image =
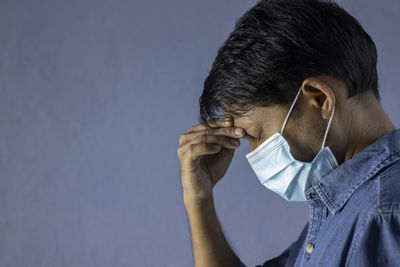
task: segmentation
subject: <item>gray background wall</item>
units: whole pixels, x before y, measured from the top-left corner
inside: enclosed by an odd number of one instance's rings
[[[257,1],[230,0],[218,1],[149,0],[133,1],[90,0],[48,1],[1,0],[0,5],[0,266],[193,266],[189,230],[182,199],[177,155],[178,137],[197,121],[198,101],[203,82],[219,47],[233,28],[235,20]],[[302,203],[288,203],[259,184],[243,155],[249,151],[246,141],[236,153],[226,177],[215,188],[216,209],[224,230],[235,251],[248,266],[253,266],[279,254],[298,236],[308,217],[308,207]],[[400,1],[370,1],[352,0],[343,2],[345,8],[357,18],[374,39],[379,51],[379,69],[382,104],[396,126],[400,125],[400,97],[398,68],[400,40],[398,32]]]

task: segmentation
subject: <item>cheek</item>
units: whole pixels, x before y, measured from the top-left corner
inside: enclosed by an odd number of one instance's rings
[[[251,152],[257,147],[254,143],[254,141],[250,140],[249,141],[249,151]]]
[[[248,139],[249,143],[249,146],[250,152],[254,150],[261,144],[262,144],[262,140],[261,140],[258,138],[250,138]]]

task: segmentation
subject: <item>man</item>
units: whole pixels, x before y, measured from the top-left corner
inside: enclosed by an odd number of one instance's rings
[[[217,218],[213,200],[213,187],[223,177],[242,138],[249,140],[250,152],[246,157],[261,183],[289,201],[308,201],[312,215],[298,239],[277,257],[266,261],[262,266],[400,266],[400,129],[395,129],[380,105],[376,67],[377,51],[373,41],[356,20],[335,3],[309,0],[261,0],[236,22],[235,28],[218,52],[204,86],[200,101],[202,123],[192,127],[179,138],[178,156],[180,161],[183,198],[190,226],[195,266],[245,266],[229,246]]]

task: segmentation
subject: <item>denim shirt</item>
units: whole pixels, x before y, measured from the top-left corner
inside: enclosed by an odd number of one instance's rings
[[[307,200],[310,206],[310,217],[298,239],[277,257],[271,259],[255,267],[280,266],[364,266],[400,266],[400,129],[396,129],[377,140],[351,159],[346,161],[322,179],[320,183],[310,188],[306,193]],[[245,267],[244,263],[240,260],[240,266]]]

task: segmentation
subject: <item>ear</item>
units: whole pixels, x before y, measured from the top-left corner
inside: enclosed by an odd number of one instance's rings
[[[319,110],[323,119],[328,120],[330,117],[336,102],[336,99],[332,87],[325,81],[316,77],[308,78],[303,81],[302,86],[302,92],[309,104]]]

